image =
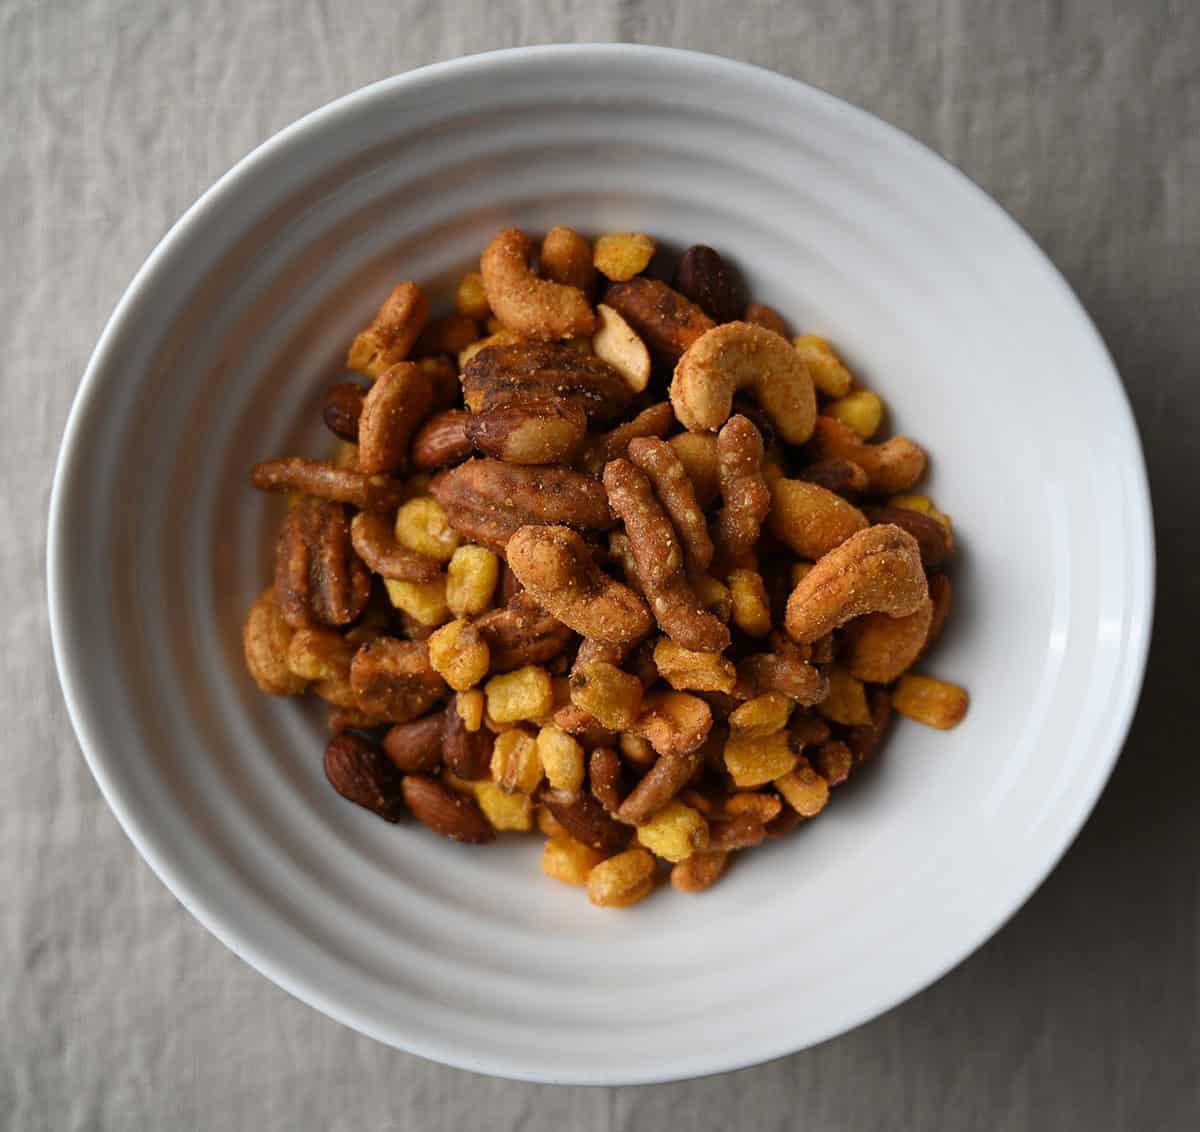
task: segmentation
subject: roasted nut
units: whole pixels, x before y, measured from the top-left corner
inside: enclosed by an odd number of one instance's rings
[[[780,799],[772,794],[756,792],[740,792],[729,796],[724,801],[720,812],[723,817],[732,818],[748,814],[753,815],[765,824],[777,816],[783,806]]]
[[[871,722],[864,684],[839,665],[828,667],[826,674],[829,684],[829,695],[816,707],[821,715],[834,722],[846,725],[863,725]]]
[[[616,813],[618,819],[629,824],[640,826],[669,804],[693,778],[700,763],[698,751],[683,755],[666,755],[659,757],[621,804]]]
[[[484,689],[487,700],[487,714],[490,719],[500,724],[539,719],[548,715],[553,707],[553,695],[551,678],[544,668],[529,665],[505,674],[494,676],[487,683]]]
[[[717,579],[708,574],[697,574],[689,578],[692,588],[703,608],[714,614],[720,620],[727,623],[732,615],[732,596],[728,587]]]
[[[830,786],[826,779],[815,772],[806,758],[799,757],[794,770],[775,779],[774,786],[793,809],[803,817],[808,818],[816,816],[828,803]]]
[[[474,319],[456,311],[450,315],[428,322],[412,348],[412,354],[416,357],[435,355],[455,355],[479,338],[479,327]]]
[[[589,335],[594,331],[595,317],[583,292],[575,287],[540,279],[529,266],[533,243],[523,232],[511,227],[500,232],[486,248],[481,258],[480,269],[489,306],[504,327],[517,333],[540,339],[558,339]]]
[[[415,582],[433,582],[440,574],[440,560],[400,545],[396,540],[394,531],[395,523],[379,512],[358,512],[352,521],[350,531],[353,548],[366,565],[384,578]]]
[[[933,728],[947,730],[957,726],[965,716],[968,706],[967,692],[960,686],[933,678],[908,673],[901,677],[892,694],[891,702],[896,711],[909,718]]]
[[[592,794],[608,813],[616,815],[624,798],[622,766],[620,758],[614,750],[604,747],[598,747],[590,753],[588,764],[588,778]]]
[[[450,615],[446,600],[446,580],[444,575],[439,574],[432,582],[408,582],[385,578],[385,588],[392,605],[413,619],[418,626],[431,630],[445,623]]]
[[[818,670],[797,655],[776,651],[748,656],[738,663],[739,686],[736,694],[744,694],[747,699],[773,692],[781,693],[801,705],[808,706],[820,702],[828,694],[828,683]]]
[[[447,567],[446,599],[451,612],[457,617],[476,616],[490,609],[499,574],[499,559],[493,552],[482,547],[470,545],[456,547]]]
[[[587,879],[587,890],[589,901],[595,905],[603,907],[627,907],[644,898],[653,889],[655,868],[654,857],[645,849],[633,848],[601,862],[592,868]]]
[[[490,767],[492,779],[507,793],[521,793],[531,796],[542,783],[543,769],[539,758],[535,737],[523,728],[517,727],[497,735],[494,744]]]
[[[381,475],[370,475],[330,463],[294,457],[258,462],[252,469],[252,484],[259,490],[277,492],[299,492],[322,499],[350,504],[363,510],[390,511],[399,506],[403,498],[403,487],[397,480]]]
[[[731,734],[724,747],[724,763],[736,786],[744,788],[764,785],[791,771],[796,764],[796,756],[791,748],[787,731],[778,731],[762,736],[747,736],[739,734]]]
[[[487,455],[515,464],[536,465],[570,462],[582,444],[587,428],[586,418],[582,409],[576,405],[539,401],[530,401],[486,410],[469,415],[466,431],[476,448]]]
[[[852,375],[833,351],[828,342],[818,336],[809,334],[796,337],[792,343],[808,369],[817,390],[827,397],[841,398],[850,392],[853,382]]]
[[[736,321],[741,305],[738,291],[730,272],[719,253],[706,245],[695,245],[685,251],[676,269],[674,283],[676,289],[714,318],[718,324]]]
[[[398,822],[403,810],[403,777],[376,746],[364,737],[348,733],[342,733],[334,737],[325,748],[324,767],[327,779],[340,795],[392,823]]]
[[[362,412],[365,389],[357,384],[345,382],[333,385],[327,391],[322,415],[326,426],[339,438],[353,444],[357,443],[360,417]]]
[[[848,426],[830,417],[820,415],[815,422],[809,447],[814,460],[847,459],[860,466],[868,477],[870,491],[875,494],[893,495],[905,491],[920,479],[926,467],[926,453],[908,437],[894,437],[880,444],[870,444],[863,440]]]
[[[261,690],[271,695],[290,695],[303,693],[308,681],[293,672],[288,664],[288,653],[294,630],[286,621],[280,609],[273,586],[263,591],[248,613],[243,630],[243,646],[247,668]]]
[[[453,689],[463,692],[473,687],[487,674],[490,661],[490,650],[477,629],[466,621],[454,620],[436,630],[427,640],[431,665]]]
[[[741,320],[756,324],[787,338],[788,334],[787,325],[781,316],[772,307],[752,301],[746,308]]]
[[[606,662],[590,662],[579,666],[572,674],[570,685],[572,704],[586,712],[603,726],[612,730],[622,730],[633,725],[642,710],[642,684],[636,677],[623,672],[614,665]]]
[[[731,728],[739,737],[756,738],[783,730],[795,705],[792,700],[778,692],[767,692],[743,703],[730,714],[728,722]]]
[[[654,661],[660,675],[676,690],[732,692],[738,675],[733,663],[719,653],[693,651],[685,649],[669,638],[664,637],[657,641],[654,648]]]
[[[597,328],[591,342],[593,352],[597,357],[611,366],[623,378],[634,393],[641,393],[648,384],[651,372],[651,361],[648,349],[630,325],[614,308],[602,303],[597,306]]]
[[[446,694],[446,685],[429,664],[428,649],[424,642],[404,641],[388,637],[381,637],[362,645],[351,664],[350,681],[360,710],[383,720],[401,723],[417,718],[424,714]]]
[[[507,672],[527,664],[542,664],[557,656],[572,638],[571,630],[545,611],[523,590],[511,598],[504,608],[487,612],[474,623],[491,650],[491,668],[493,672]]]
[[[552,788],[574,793],[582,788],[584,777],[584,754],[582,746],[571,736],[557,726],[550,725],[541,727],[536,740],[537,754],[546,778]]]
[[[670,884],[678,891],[688,893],[700,892],[712,886],[725,871],[728,861],[728,853],[722,852],[705,851],[701,853],[696,853],[673,866],[670,875]]]
[[[649,479],[660,504],[666,512],[680,540],[687,570],[694,573],[706,571],[712,561],[714,550],[713,542],[708,533],[705,517],[697,502],[692,484],[678,456],[669,444],[659,438],[636,438],[628,444],[628,457]]]
[[[798,354],[779,335],[751,323],[733,322],[711,329],[693,343],[677,363],[669,394],[678,420],[690,431],[717,430],[729,419],[735,392],[746,389],[764,410],[776,432],[790,444],[802,444],[811,437],[816,413],[816,403],[812,380]]]
[[[593,264],[593,252],[591,243],[570,227],[559,226],[551,229],[542,240],[539,256],[539,266],[542,274],[553,282],[576,288],[586,295],[590,293],[595,281],[596,274]]]
[[[852,620],[842,630],[841,661],[847,671],[860,680],[875,683],[890,683],[899,678],[916,660],[925,646],[933,616],[933,601],[927,597],[916,611],[904,617],[892,617],[885,613],[874,613]]]
[[[842,458],[835,458],[816,462],[810,465],[800,473],[800,479],[809,483],[814,484],[843,497],[854,498],[867,491],[869,484],[868,477],[861,467],[850,460]]]
[[[895,525],[879,525],[862,530],[822,557],[794,589],[787,603],[786,626],[788,634],[800,644],[811,643],[852,618],[879,611],[894,617],[906,616],[916,611],[929,595],[916,540]]]
[[[346,363],[348,369],[375,379],[391,366],[405,359],[425,324],[428,311],[427,301],[416,284],[412,282],[402,282],[393,289],[370,322],[354,339]]]
[[[771,629],[771,612],[762,576],[755,571],[740,569],[729,572],[728,581],[732,604],[732,621],[746,634],[753,637],[767,636]]]
[[[831,732],[829,725],[818,715],[809,710],[802,710],[794,713],[790,721],[788,729],[793,739],[793,743],[801,747],[823,743],[830,738]]]
[[[686,432],[670,438],[669,443],[679,458],[693,486],[697,500],[702,507],[706,507],[717,497],[719,489],[719,463],[717,447],[717,436],[709,433],[692,433]]]
[[[884,408],[883,403],[876,394],[862,390],[858,390],[830,402],[824,408],[824,413],[848,426],[863,440],[869,440],[878,430],[882,422]]]
[[[448,768],[460,778],[473,781],[489,776],[494,740],[494,734],[482,725],[482,702],[478,706],[478,721],[474,718],[476,714],[475,692],[459,694],[451,699],[443,715],[442,756]],[[477,697],[482,701],[482,692]]]
[[[866,508],[866,515],[874,524],[892,524],[903,529],[915,538],[919,546],[921,561],[927,570],[938,570],[953,555],[954,541],[952,533],[943,523],[932,517],[914,510],[895,506],[875,506]]]
[[[922,650],[922,654],[930,650],[940,637],[952,606],[952,588],[949,580],[944,574],[934,574],[929,581],[929,591],[933,606],[931,622]]]
[[[476,321],[483,321],[491,316],[491,310],[488,304],[482,276],[477,272],[472,272],[463,276],[457,287],[455,295],[455,308],[458,313]]]
[[[746,812],[712,822],[710,826],[709,849],[721,852],[728,852],[757,846],[765,839],[767,823],[755,812]]]
[[[641,713],[628,730],[646,740],[659,755],[684,756],[699,748],[712,728],[712,714],[708,704],[703,700],[687,693],[671,691],[659,691],[644,695]]]
[[[435,779],[421,774],[411,774],[403,778],[402,788],[404,800],[415,817],[435,832],[464,843],[485,843],[494,839],[494,831],[475,801],[453,791]]]
[[[770,481],[771,505],[768,521],[771,532],[791,549],[804,558],[816,560],[868,526],[868,520],[864,514],[840,496],[817,484],[778,477]]]
[[[442,763],[442,740],[444,728],[444,712],[436,711],[409,723],[393,725],[385,735],[382,744],[384,753],[401,772],[433,773]]]
[[[542,803],[575,840],[605,855],[618,852],[628,843],[631,834],[629,828],[614,821],[592,795],[580,792],[572,793],[552,789],[543,792]]]
[[[827,741],[818,746],[812,756],[812,762],[817,772],[828,784],[831,789],[846,781],[853,766],[854,756],[847,744],[840,741]]]
[[[343,505],[311,497],[303,497],[285,515],[276,547],[275,566],[275,593],[279,609],[287,623],[297,628],[314,624],[343,625],[354,620],[363,612],[370,594],[370,574],[352,548],[348,519]]]
[[[652,259],[656,249],[654,241],[643,233],[602,234],[595,242],[593,261],[595,267],[600,273],[613,282],[626,282],[644,271]]]
[[[590,870],[605,859],[602,855],[594,850],[571,839],[562,839],[552,838],[545,843],[542,859],[542,870],[548,876],[568,884],[581,886],[586,884]]]
[[[397,512],[395,523],[395,539],[402,547],[440,562],[449,562],[460,542],[459,536],[448,521],[446,513],[439,501],[431,496],[419,496],[406,502]]]
[[[644,410],[633,419],[620,425],[608,432],[595,436],[586,446],[578,462],[578,466],[590,475],[599,475],[610,460],[625,456],[632,441],[640,437],[664,437],[675,424],[674,414],[668,402],[660,402]]]
[[[660,281],[638,276],[626,282],[609,285],[603,301],[618,312],[656,355],[669,360],[677,359],[703,334],[714,326],[712,319],[698,306],[679,293]]]
[[[474,445],[467,432],[467,424],[470,414],[464,410],[451,409],[437,414],[426,421],[414,436],[411,447],[411,462],[413,467],[420,470],[433,470],[461,462],[473,453]]]
[[[698,812],[678,801],[670,801],[652,817],[637,827],[638,842],[657,856],[673,863],[681,861],[707,848],[709,840],[708,824]]]
[[[645,605],[633,591],[599,570],[580,536],[569,528],[558,526],[525,526],[516,531],[509,540],[507,551],[509,566],[531,596],[564,624],[584,636],[601,643],[630,644],[644,637],[650,630],[652,622]]]
[[[648,478],[628,460],[618,459],[605,466],[603,481],[612,509],[624,523],[636,563],[637,575],[653,616],[665,633],[686,648],[703,652],[721,652],[729,643],[729,632],[725,625],[701,606],[683,571],[683,559],[678,538],[665,512],[654,495]]]
[[[560,467],[526,467],[489,459],[475,459],[439,474],[431,484],[431,493],[443,506],[451,525],[467,539],[494,549],[503,549],[516,529],[531,524],[563,524],[582,529],[608,529],[613,523],[602,484],[584,474]]]
[[[719,483],[724,505],[716,519],[713,539],[721,553],[721,561],[728,567],[736,566],[748,558],[759,538],[762,525],[771,507],[772,497],[763,473],[764,448],[761,435],[747,417],[738,414],[727,421],[718,433],[717,446]]]

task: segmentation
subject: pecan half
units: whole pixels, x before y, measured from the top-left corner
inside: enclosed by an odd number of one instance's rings
[[[314,624],[345,625],[361,615],[370,595],[370,574],[351,546],[350,527],[344,507],[340,504],[307,496],[298,501],[286,514],[276,546],[275,591],[280,610],[289,625],[299,628]]]
[[[447,693],[447,686],[430,664],[426,642],[405,641],[389,637],[381,637],[363,645],[357,652],[351,665],[350,681],[359,709],[371,715],[399,723],[408,722],[423,715]]]

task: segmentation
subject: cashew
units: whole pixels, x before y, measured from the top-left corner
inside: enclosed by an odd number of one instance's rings
[[[734,392],[746,388],[764,409],[778,433],[789,443],[800,444],[809,439],[817,412],[813,382],[799,354],[776,333],[751,323],[732,322],[707,331],[689,347],[677,364],[669,394],[678,419],[690,431],[717,431],[730,416]]]
[[[810,447],[816,460],[846,459],[860,466],[867,475],[870,493],[891,495],[905,491],[920,478],[926,467],[925,452],[909,437],[895,437],[879,444],[867,443],[847,425],[831,417],[820,416],[815,420]]]
[[[868,682],[885,684],[894,681],[914,663],[923,650],[930,630],[934,608],[932,600],[926,599],[914,612],[906,616],[895,617],[879,612],[866,615],[853,621],[844,628],[842,637],[841,664],[857,679]]]
[[[543,275],[551,281],[577,288],[586,294],[592,287],[595,281],[596,273],[593,263],[593,251],[591,242],[569,227],[558,226],[551,229],[542,240],[539,256],[539,264]]]
[[[893,617],[905,617],[917,611],[929,594],[916,540],[901,528],[889,524],[867,527],[821,558],[797,585],[788,599],[785,622],[788,634],[800,644],[810,644],[854,617],[872,613],[885,613]]]
[[[571,338],[591,335],[595,328],[595,316],[584,294],[578,288],[541,279],[529,268],[532,241],[519,229],[509,228],[500,232],[486,248],[481,258],[480,268],[489,305],[504,328],[517,333],[543,339]]]
[[[817,560],[869,524],[862,512],[836,494],[816,484],[777,477],[770,480],[772,502],[768,520],[772,533],[803,558]]]

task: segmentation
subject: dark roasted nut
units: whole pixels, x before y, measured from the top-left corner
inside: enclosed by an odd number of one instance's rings
[[[906,531],[916,539],[919,548],[922,565],[928,570],[935,570],[943,566],[954,553],[953,535],[945,525],[932,517],[907,508],[888,506],[869,506],[863,510],[872,524],[892,524]]]
[[[461,380],[466,405],[473,412],[534,401],[579,406],[590,420],[602,422],[622,413],[634,394],[618,372],[601,359],[568,346],[552,342],[521,342],[516,344],[491,346],[478,352],[465,366]]]
[[[467,431],[467,423],[471,414],[463,410],[447,410],[432,417],[420,428],[413,440],[410,453],[412,467],[419,471],[428,471],[457,464],[472,454],[474,445]]]
[[[475,626],[489,647],[492,673],[503,673],[528,665],[543,664],[559,654],[573,637],[572,631],[540,607],[533,598],[521,590],[514,594],[502,609],[492,610],[475,620]]]
[[[752,698],[770,692],[779,692],[806,707],[818,703],[828,694],[828,681],[818,670],[796,656],[774,652],[749,655],[737,664],[739,680],[737,694]]]
[[[686,250],[677,267],[674,279],[675,288],[720,323],[735,321],[742,306],[737,286],[721,256],[713,248],[703,245],[696,245]]]
[[[435,580],[441,573],[440,563],[432,557],[403,547],[395,540],[394,525],[391,519],[378,512],[359,512],[351,523],[351,538],[355,551],[371,569],[385,578],[414,582],[427,582]]]
[[[587,419],[581,407],[569,402],[531,401],[505,405],[469,414],[465,432],[476,448],[485,454],[507,462],[526,465],[543,465],[571,461],[582,444],[587,430]]]
[[[811,755],[811,761],[818,774],[825,779],[831,788],[846,782],[854,763],[854,755],[846,743],[839,741],[828,741],[821,744]]]
[[[461,391],[458,376],[457,362],[443,355],[418,358],[417,364],[430,380],[432,392],[431,412],[439,413],[455,406],[459,399]]]
[[[844,458],[831,458],[810,465],[802,471],[798,478],[821,487],[846,498],[855,498],[865,492],[869,485],[868,477],[863,469],[852,461]]]
[[[338,437],[350,443],[357,443],[360,417],[366,391],[363,387],[351,382],[336,383],[328,389],[323,410],[323,419],[327,427]]]
[[[368,475],[393,473],[402,467],[406,460],[410,438],[432,408],[432,386],[429,378],[419,366],[411,362],[400,362],[381,374],[364,398],[358,433],[358,469]]]
[[[483,725],[470,731],[461,709],[462,693],[451,698],[445,709],[442,736],[442,756],[448,768],[461,779],[472,781],[489,778],[495,734]]]
[[[351,685],[360,710],[392,722],[405,723],[422,716],[447,693],[447,686],[429,663],[426,642],[405,641],[389,637],[381,637],[363,645],[354,657],[350,672]]]
[[[622,767],[621,761],[614,749],[603,747],[598,747],[591,752],[588,765],[588,774],[591,793],[609,814],[615,815],[620,807],[623,798]]]
[[[713,561],[714,545],[708,531],[705,516],[697,501],[693,486],[674,448],[661,438],[639,437],[628,443],[628,457],[650,480],[657,498],[669,517],[682,546],[688,573],[704,573]],[[769,494],[764,484],[762,489],[765,499],[764,512],[769,503]],[[746,427],[753,429],[746,421]]]
[[[741,320],[762,326],[785,337],[789,337],[787,325],[781,316],[772,307],[756,302],[748,304]]]
[[[617,813],[619,820],[634,825],[641,825],[674,799],[695,774],[700,764],[699,755],[694,751],[689,754],[676,756],[662,755],[622,803]]]
[[[404,800],[415,817],[435,832],[464,843],[483,843],[492,841],[495,836],[494,830],[474,800],[453,791],[435,779],[419,774],[410,774],[403,779],[402,789]]]
[[[258,490],[276,492],[296,491],[323,499],[350,504],[362,510],[394,511],[404,500],[404,487],[398,480],[382,475],[368,475],[360,471],[339,467],[332,463],[310,460],[298,456],[258,462],[252,469],[252,484]]]
[[[324,766],[327,779],[340,795],[376,814],[388,822],[397,822],[403,812],[403,776],[375,745],[364,737],[348,733],[334,736],[325,749]]]
[[[542,803],[575,840],[606,855],[618,852],[628,844],[631,832],[629,828],[614,821],[599,802],[589,794],[552,790],[546,790],[542,796]]]
[[[870,490],[872,494],[893,495],[907,491],[923,474],[927,461],[924,451],[909,437],[897,436],[876,445],[865,441],[847,425],[831,417],[821,415],[816,418],[808,448],[810,458],[816,461],[840,458],[847,459],[860,466],[868,477]]]
[[[384,752],[398,769],[407,773],[415,772],[432,773],[442,764],[442,739],[445,720],[443,711],[435,711],[417,720],[392,726],[385,735],[382,744]]]
[[[604,302],[616,310],[640,336],[655,354],[666,359],[677,359],[706,331],[713,328],[714,322],[701,308],[662,282],[641,275],[623,283],[613,283],[606,291]]]
[[[289,625],[298,628],[314,624],[343,625],[353,621],[364,609],[370,594],[370,575],[352,547],[348,520],[343,505],[305,496],[288,510],[276,545],[275,592],[280,610]]]
[[[531,524],[563,524],[581,529],[607,529],[614,525],[603,486],[592,477],[561,467],[527,467],[490,459],[475,459],[437,475],[430,485],[430,492],[442,506],[451,526],[469,540],[501,551],[517,528]]]
[[[713,541],[720,550],[720,560],[726,569],[721,574],[726,577],[729,570],[738,567],[752,555],[764,521],[771,506],[771,494],[763,474],[764,447],[761,435],[747,417],[739,414],[731,417],[722,427],[718,435],[719,482],[724,505],[716,518]]]

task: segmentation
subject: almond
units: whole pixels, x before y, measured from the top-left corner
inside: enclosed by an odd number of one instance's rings
[[[402,788],[404,800],[415,817],[435,832],[461,842],[470,843],[484,843],[494,839],[495,833],[478,806],[473,800],[451,790],[435,779],[422,774],[410,774],[404,778]]]
[[[362,737],[345,732],[334,737],[326,747],[324,762],[326,776],[337,792],[349,800],[373,812],[388,822],[397,822],[403,810],[403,776],[375,745]]]

